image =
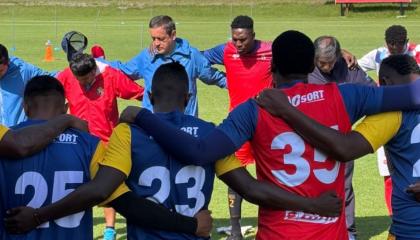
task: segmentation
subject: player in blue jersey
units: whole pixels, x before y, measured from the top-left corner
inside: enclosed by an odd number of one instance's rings
[[[259,101],[266,106],[269,101],[269,109],[277,116],[281,116],[307,140],[325,152],[334,156],[337,160],[348,161],[355,159],[377,150],[380,146],[384,145],[393,184],[392,202],[393,217],[388,239],[420,239],[420,160],[420,152],[418,144],[420,143],[420,110],[412,111],[392,112],[369,116],[362,121],[351,133],[344,135],[321,125],[297,111],[289,105],[286,98],[281,99],[278,94],[266,93]],[[417,80],[420,76],[420,69],[414,58],[408,55],[392,55],[382,61],[379,72],[380,85],[390,85],[405,84]]]
[[[263,114],[254,100],[249,100],[232,111],[227,118],[221,125],[204,137],[194,138],[171,126],[158,118],[145,109],[140,109],[135,122],[154,137],[156,141],[176,158],[186,163],[201,164],[206,164],[234,152],[247,140],[251,139],[254,141],[256,130],[259,125],[259,114]],[[337,86],[339,93],[333,96],[342,98],[344,109],[348,116],[342,115],[340,119],[348,119],[348,123],[353,123],[366,114],[371,114],[401,108],[419,107],[419,102],[417,96],[413,94],[420,83],[414,83],[413,85],[376,88],[350,84]],[[307,88],[300,82],[305,82],[307,76],[313,69],[313,63],[314,51],[312,42],[304,35],[295,31],[287,31],[279,36],[273,43],[273,78],[278,88],[288,89]],[[291,100],[296,105],[322,101],[321,93],[316,94],[291,96]],[[327,113],[327,108],[313,114]],[[265,222],[264,228],[273,223]]]
[[[57,201],[79,184],[86,182],[89,178],[89,167],[91,159],[99,159],[102,152],[98,139],[85,132],[69,129],[61,134],[45,149],[35,155],[18,160],[0,159],[0,179],[1,203],[0,215],[4,218],[6,210],[16,206],[27,205],[36,208],[40,207],[46,203]],[[55,78],[47,76],[33,78],[27,85],[24,94],[24,109],[30,119],[12,128],[20,128],[41,123],[45,120],[67,112],[64,101],[64,91],[61,85]],[[36,231],[31,232],[24,236],[14,236],[6,234],[3,224],[0,231],[1,239],[81,239],[87,236],[93,236],[92,227],[92,211],[88,210],[51,222],[42,223]]]
[[[91,174],[95,174],[103,158],[104,151],[103,144],[95,137],[89,134],[75,130],[68,130],[62,134],[50,145],[40,153],[27,158],[12,161],[7,159],[0,160],[0,191],[2,192],[0,200],[0,216],[4,217],[6,210],[13,207],[26,204],[30,207],[23,207],[10,210],[8,214],[13,215],[18,213],[29,212],[24,218],[29,221],[29,225],[16,225],[16,218],[5,221],[5,225],[11,233],[22,233],[38,225],[38,229],[25,235],[15,236],[5,233],[3,224],[0,230],[0,239],[13,239],[17,238],[32,239],[92,239],[92,220],[91,209],[84,211],[75,211],[71,213],[80,212],[69,216],[64,215],[54,218],[58,213],[53,211],[51,219],[58,219],[54,221],[49,221],[49,216],[42,215],[42,211],[35,211],[32,207],[37,208],[49,203],[57,201],[68,194],[75,188],[88,180]],[[114,207],[133,224],[139,224],[143,226],[169,230],[186,231],[192,227],[196,230],[197,222],[185,220],[185,217],[170,212],[166,209],[150,201],[131,195],[123,184],[107,201],[113,200],[108,204]],[[37,124],[42,125],[42,119],[49,119],[66,111],[63,88],[57,80],[48,76],[34,78],[29,82],[25,91],[25,110],[31,120],[20,124],[16,128]],[[93,195],[93,201],[105,200],[112,192],[105,194],[100,190],[104,187],[99,187],[91,191]],[[108,185],[115,190],[122,181],[115,180],[115,174],[104,176],[111,179]],[[77,201],[71,202],[67,211],[74,209]],[[211,227],[207,227],[207,235]]]
[[[236,158],[230,157],[222,161],[204,166],[196,166],[181,164],[165,153],[161,149],[152,139],[139,128],[134,125],[120,124],[116,129],[109,143],[108,150],[95,179],[79,188],[57,203],[38,209],[37,213],[41,218],[50,220],[89,207],[89,199],[97,193],[102,194],[114,191],[110,179],[119,174],[108,170],[113,169],[128,177],[126,182],[135,193],[144,197],[148,197],[163,204],[167,208],[175,210],[190,217],[202,208],[207,208],[211,196],[214,174],[215,170],[220,178],[244,196],[248,200],[275,209],[305,210],[327,216],[337,216],[341,209],[340,201],[331,193],[327,193],[315,198],[303,198],[292,194],[288,194],[272,185],[257,181],[244,169]],[[160,119],[167,121],[195,137],[205,134],[213,129],[214,125],[182,113],[183,109],[188,101],[188,78],[182,66],[177,63],[171,63],[160,66],[154,77],[151,98],[153,102],[155,111]],[[144,228],[137,228],[128,222],[128,239],[135,239],[195,239],[194,235],[151,230]],[[22,222],[34,222],[33,219],[21,215],[16,217]],[[131,204],[128,208],[134,211],[136,210]],[[76,205],[80,209],[74,209]],[[150,217],[145,213],[146,218]]]

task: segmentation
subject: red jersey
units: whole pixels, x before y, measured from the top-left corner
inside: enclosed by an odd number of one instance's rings
[[[140,99],[143,95],[144,89],[121,72],[103,63],[97,61],[97,70],[95,80],[88,89],[82,87],[69,68],[67,68],[62,72],[57,77],[64,87],[66,98],[69,104],[70,113],[78,117],[87,121],[90,133],[100,138],[107,143],[113,129],[118,122],[119,113],[118,112],[117,97],[125,99]]]
[[[344,189],[344,165],[324,155],[307,143],[282,120],[274,117],[259,107],[257,126],[251,143],[257,163],[257,176],[259,180],[271,182],[284,189],[302,196],[315,197],[329,190],[334,190],[343,201],[343,209],[340,217],[322,217],[318,215],[296,211],[277,211],[260,207],[259,211],[257,239],[263,239],[332,240],[339,240],[348,239],[344,207],[345,194]],[[298,83],[292,87],[284,90],[292,104],[307,115],[323,124],[337,129],[343,132],[351,131],[351,123],[339,90],[335,84],[318,85]]]
[[[226,70],[227,81],[230,103],[230,110],[249,99],[257,95],[262,90],[272,86],[271,61],[272,57],[271,48],[271,42],[257,41],[257,45],[256,50],[249,54],[239,55],[236,48],[232,42],[228,42],[225,47],[223,59]]]
[[[229,111],[230,111],[238,105],[255,96],[264,89],[272,86],[271,61],[272,57],[271,48],[272,43],[256,40],[256,50],[249,54],[239,55],[236,48],[232,42],[228,42],[225,47],[223,60],[226,70],[228,90],[230,102]],[[254,162],[251,146],[247,141],[235,154],[244,166]]]

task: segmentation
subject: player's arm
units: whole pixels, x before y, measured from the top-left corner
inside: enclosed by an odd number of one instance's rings
[[[307,116],[291,105],[285,95],[279,90],[263,91],[257,100],[258,104],[275,116],[280,117],[286,122],[300,135],[309,143],[335,159],[341,161],[350,161],[372,152],[385,143],[395,134],[399,127],[401,118],[401,114],[393,113],[389,113],[373,117],[369,117],[362,122],[359,126],[364,126],[365,133],[359,133],[362,131],[352,131],[345,134],[321,124]]]
[[[27,75],[24,79],[27,79],[28,81],[34,77],[44,75],[48,75],[54,77],[55,77],[59,74],[58,73],[57,71],[51,72],[46,71],[34,65],[24,62],[24,66],[25,70],[24,74]]]
[[[216,162],[216,171],[219,178],[226,184],[248,201],[257,205],[278,210],[290,210],[301,211],[318,214],[324,216],[339,216],[342,208],[342,201],[336,196],[335,192],[327,192],[317,197],[311,198],[304,197],[284,190],[277,186],[271,183],[263,181],[258,181],[252,176],[249,173],[233,155]]]
[[[129,77],[130,79],[135,80],[139,79],[143,77],[140,71],[139,66],[144,66],[143,62],[142,64],[142,60],[144,57],[145,51],[142,51],[141,53],[134,57],[130,60],[128,62],[124,63],[120,61],[108,61],[103,59],[99,59],[97,60],[108,64],[112,67],[121,71]]]
[[[208,49],[202,52],[206,59],[213,65],[213,64],[217,64],[224,65],[223,56],[224,56],[224,52],[226,45],[227,44],[221,44],[209,49]]]
[[[86,122],[71,115],[65,114],[54,118],[44,123],[30,126],[15,130],[8,130],[0,140],[0,155],[13,158],[21,158],[30,155],[39,151],[49,144],[56,137],[66,129],[69,128],[76,128],[87,131],[87,124]]]
[[[252,138],[256,126],[257,116],[257,107],[255,102],[251,101],[247,101],[233,110],[220,126],[217,127],[204,137],[196,138],[190,135],[168,123],[162,120],[146,109],[131,106],[125,109],[121,114],[120,121],[134,123],[139,126],[154,138],[159,144],[163,148],[177,159],[185,164],[204,165],[225,157],[231,154],[238,149],[248,140]]]
[[[365,115],[371,115],[383,112],[406,110],[415,110],[420,109],[420,95],[417,93],[420,92],[420,81],[417,80],[409,84],[388,86],[374,87],[357,84],[342,84],[337,86],[345,106],[345,108],[352,124],[356,122]]]
[[[351,53],[348,51],[344,49],[341,49],[341,54],[342,56],[345,60],[349,69],[353,70],[354,69],[357,67],[357,60],[355,56]]]
[[[376,64],[375,59],[378,51],[376,48],[365,55],[360,59],[358,60],[358,64],[362,69],[364,71],[376,70]]]
[[[352,77],[349,82],[351,83],[360,84],[367,86],[371,86],[375,87],[379,85],[364,71],[358,66],[357,65],[354,69],[350,70],[351,75],[350,76]]]
[[[220,71],[215,68],[212,67],[210,63],[203,54],[196,49],[191,49],[192,58],[194,59],[196,68],[197,68],[198,74],[198,78],[206,84],[211,85],[216,85],[222,88],[227,88],[226,79],[225,73]]]
[[[212,221],[211,212],[207,210],[201,210],[193,217],[188,217],[180,214],[174,211],[171,211],[163,206],[139,196],[130,191],[118,197],[109,204],[113,208],[131,223],[143,228],[146,228],[174,232],[178,232],[205,237],[209,236],[212,228]]]
[[[124,99],[133,99],[142,100],[144,92],[144,88],[135,82],[128,78],[125,74],[118,70],[112,69],[111,69],[114,79],[114,85],[116,88],[117,96]]]

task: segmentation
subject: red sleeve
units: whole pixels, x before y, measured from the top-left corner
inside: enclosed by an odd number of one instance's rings
[[[118,70],[109,67],[107,70],[108,71],[113,75],[114,84],[117,96],[124,99],[136,99],[141,100],[143,96],[144,90],[144,88],[126,76],[125,74]]]
[[[61,83],[62,84],[64,85],[65,80],[69,78],[68,77],[73,75],[69,68],[67,68],[65,69],[57,75],[57,78]]]

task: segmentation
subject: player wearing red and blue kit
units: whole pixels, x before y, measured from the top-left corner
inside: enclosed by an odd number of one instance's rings
[[[213,64],[220,64],[225,66],[230,105],[228,110],[231,111],[236,107],[250,98],[254,97],[262,90],[266,88],[272,87],[271,62],[272,57],[271,50],[272,43],[255,39],[255,33],[253,29],[253,20],[247,16],[238,16],[233,20],[231,25],[232,33],[232,40],[224,44],[219,45],[203,52],[204,56]],[[245,166],[255,161],[249,143],[245,143],[235,154]]]
[[[255,33],[253,27],[253,19],[247,16],[237,16],[231,23],[232,40],[226,43],[207,50],[203,52],[204,56],[213,64],[220,64],[225,66],[230,105],[229,106],[229,112],[233,109],[250,98],[254,97],[262,90],[266,88],[272,87],[271,64],[271,47],[272,43],[255,39]],[[240,226],[242,197],[231,189],[229,187],[228,192],[228,196],[231,227],[231,239],[242,239]],[[235,156],[239,159],[244,166],[255,162],[250,143],[246,142],[242,147],[235,152]]]
[[[249,100],[232,111],[219,127],[204,138],[193,138],[160,121],[145,109],[141,110],[136,119],[136,123],[153,136],[156,141],[176,158],[185,162],[205,164],[232,153],[246,141],[250,139],[256,155],[257,177],[261,180],[268,181],[288,191],[304,196],[315,196],[326,190],[336,191],[337,195],[344,199],[344,174],[342,165],[325,156],[306,143],[283,122],[270,116],[253,101]],[[401,108],[420,107],[419,102],[412,93],[419,84],[387,88],[378,88],[355,85],[341,85],[329,84],[320,86],[304,84],[308,73],[312,72],[314,63],[314,47],[312,41],[304,34],[294,31],[288,31],[281,34],[273,43],[273,76],[277,86],[287,94],[292,104],[304,112],[314,117],[323,124],[345,132],[350,130],[350,125],[366,114]],[[259,228],[256,239],[348,239],[344,216],[344,212],[339,218],[326,218],[302,212],[276,211],[261,207],[259,213]]]
[[[407,240],[420,239],[420,206],[419,202],[420,184],[420,165],[419,161],[420,155],[418,145],[420,137],[420,114],[419,110],[390,112],[368,116],[350,133],[342,134],[325,126],[320,125],[317,121],[312,120],[291,106],[286,99],[277,97],[268,105],[268,110],[277,116],[283,118],[310,143],[319,148],[328,155],[333,156],[338,160],[345,162],[353,160],[375,151],[381,146],[385,145],[393,186],[392,200],[393,216],[388,240],[402,239]],[[414,81],[419,82],[420,69],[413,57],[406,55],[393,55],[385,59],[381,64],[379,75],[381,85],[405,84]],[[272,93],[265,92],[264,96],[280,95],[277,93]],[[260,104],[265,101],[263,105],[269,103],[265,100],[259,99]]]

